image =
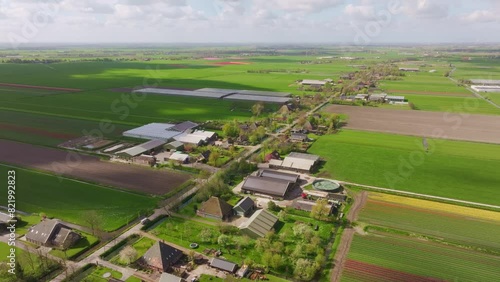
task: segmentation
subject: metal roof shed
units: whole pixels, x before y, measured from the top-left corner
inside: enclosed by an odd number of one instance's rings
[[[273,229],[275,225],[278,221],[278,217],[271,213],[267,211],[262,209],[255,212],[249,219],[239,226],[241,232],[253,238],[264,237],[267,233]]]
[[[237,268],[237,264],[218,258],[212,258],[211,263],[210,261],[210,266],[218,269],[232,273],[234,273],[235,272]]]

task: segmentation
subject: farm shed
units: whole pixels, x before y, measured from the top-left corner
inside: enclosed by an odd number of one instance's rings
[[[173,130],[181,132],[191,131],[192,130],[199,126],[199,124],[190,121],[187,121],[177,124],[171,128],[169,129],[172,130]]]
[[[174,152],[169,158],[171,160],[176,161],[180,163],[187,163],[189,160],[189,155],[178,152]]]
[[[385,97],[386,101],[390,103],[392,102],[393,103],[400,103],[405,102],[405,96],[395,96],[389,95]]]
[[[412,68],[404,67],[400,67],[399,69],[400,71],[409,72],[418,72],[421,70],[418,68]]]
[[[210,262],[210,266],[221,270],[226,271],[230,273],[234,273],[235,272],[237,268],[237,264],[218,258],[212,258],[212,259]]]
[[[300,177],[298,174],[288,173],[281,172],[273,170],[262,170],[257,173],[257,176],[271,178],[288,181],[294,184],[297,183]]]
[[[271,168],[284,169],[293,171],[304,172],[310,172],[315,165],[317,164],[320,159],[320,157],[316,155],[292,152],[282,161],[278,160],[271,160],[269,163]]]
[[[256,239],[260,237],[264,237],[267,233],[273,229],[275,225],[278,221],[278,217],[271,213],[262,209],[255,212],[249,219],[239,226],[239,228],[243,234],[247,235],[252,238]]]
[[[179,135],[175,137],[176,140],[185,144],[187,144],[200,145],[208,142],[214,139],[218,135],[214,132],[208,131],[196,131],[194,132],[189,134],[185,134]]]
[[[477,92],[500,92],[500,86],[496,86],[486,85],[484,86],[474,85],[470,87]]]
[[[293,142],[304,142],[308,141],[308,137],[307,134],[299,133],[292,133],[290,136],[290,140]]]
[[[159,88],[142,88],[144,89],[135,90],[134,93],[156,94],[160,95],[179,96],[188,96],[206,98],[210,98],[217,99],[222,98],[225,94],[217,92],[209,91],[203,91],[197,90],[195,91],[187,90],[167,89]]]
[[[255,210],[255,203],[250,197],[246,197],[242,199],[234,206],[233,210],[238,216],[242,216],[247,217]]]
[[[51,219],[45,219],[36,225],[30,228],[26,234],[25,238],[28,242],[33,243],[37,245],[49,247],[54,247],[62,249],[67,249],[81,239],[81,237],[78,233],[74,232],[71,228],[61,223],[57,220]]]
[[[274,103],[283,104],[288,102],[292,99],[288,97],[263,96],[259,95],[249,95],[237,94],[234,94],[224,97],[224,99],[229,100],[235,100],[252,101],[270,103]]]
[[[319,87],[325,86],[328,82],[324,80],[319,80],[305,79],[300,82],[301,86],[302,85],[308,86]]]
[[[174,141],[169,143],[164,146],[166,150],[174,151],[183,150],[184,148],[184,144],[182,142],[178,141]]]
[[[159,123],[152,123],[124,132],[123,136],[141,139],[159,139],[167,141],[181,134],[181,132],[170,129],[175,126],[175,124]]]
[[[500,80],[496,80],[480,79],[470,79],[471,83],[477,85],[488,86],[500,86]]]
[[[160,277],[159,281],[157,282],[185,282],[186,280],[180,277],[176,276],[175,275],[163,272]]]
[[[175,248],[162,242],[156,242],[153,246],[149,248],[147,252],[141,257],[141,263],[145,264],[149,267],[156,270],[163,272],[167,271],[176,263],[181,259],[184,254],[181,250]]]
[[[133,157],[138,156],[142,154],[149,153],[156,151],[160,148],[162,148],[165,143],[167,143],[163,140],[157,139],[156,140],[152,140],[142,144],[123,150],[117,153],[118,154],[123,154],[128,156],[129,157]]]
[[[197,211],[197,215],[203,217],[211,218],[219,220],[226,220],[230,218],[233,214],[233,207],[223,200],[217,197],[212,196],[206,201],[202,203],[200,207]]]
[[[285,180],[278,179],[266,177],[252,176],[248,176],[242,185],[241,190],[246,193],[258,194],[270,196],[277,199],[283,199],[289,191],[293,187],[293,183],[289,181]]]
[[[378,102],[384,102],[387,96],[388,95],[384,93],[382,94],[371,94],[368,98],[369,101]]]
[[[292,205],[292,207],[298,210],[301,210],[311,212],[313,207],[316,206],[316,202],[312,201],[302,200],[296,200]],[[331,214],[333,209],[333,205],[329,204],[327,204],[327,207],[329,211],[329,214]]]
[[[354,99],[357,100],[367,100],[368,94],[359,94],[355,95]]]

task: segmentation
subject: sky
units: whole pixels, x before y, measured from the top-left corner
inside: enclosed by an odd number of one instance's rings
[[[0,42],[9,43],[15,46],[29,43],[52,42],[83,43],[271,43],[332,43],[364,45],[398,43],[485,43],[500,42],[500,0],[291,0],[0,0]]]

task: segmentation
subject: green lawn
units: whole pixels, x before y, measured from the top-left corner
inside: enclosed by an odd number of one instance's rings
[[[384,268],[436,279],[442,279],[448,281],[496,281],[500,274],[500,257],[488,255],[464,249],[460,249],[434,243],[427,242],[407,237],[399,237],[395,235],[383,234],[361,236],[356,234],[351,245],[348,259],[366,263]],[[360,276],[358,271],[347,268],[344,268],[342,281],[372,281],[367,278],[376,279],[382,279],[377,276]]]
[[[498,186],[500,182],[500,174],[497,173],[500,168],[500,146],[488,144],[442,140],[428,140],[430,147],[428,154],[424,152],[422,146],[422,138],[389,134],[344,130],[336,135],[325,135],[318,139],[309,150],[309,153],[320,155],[327,161],[321,171],[321,175],[341,180],[362,184],[451,198],[491,204],[498,204],[500,193]]]
[[[53,261],[47,259],[47,263],[42,263],[42,260],[36,255],[30,254],[19,248],[15,248],[16,261],[19,263],[26,279],[30,278],[34,280],[31,281],[38,281],[39,278],[44,276],[56,270],[59,266]],[[0,242],[0,263],[7,262],[8,260],[7,256],[10,255],[10,250],[12,247],[7,245],[6,243]],[[12,278],[12,274],[4,272],[3,267],[0,271],[0,281],[5,282],[16,281]]]
[[[123,275],[119,272],[105,267],[99,266],[95,267],[94,267],[92,272],[90,272],[87,276],[83,277],[80,281],[91,282],[105,282],[109,281],[109,278],[104,278],[103,275],[107,274],[105,273],[110,273],[112,278],[120,279]]]
[[[487,102],[479,98],[470,96],[471,97],[457,97],[441,96],[419,95],[410,95],[402,93],[408,101],[414,103],[418,110],[429,111],[451,112],[458,113],[483,114],[492,115],[496,115],[500,114],[500,110]]]
[[[444,77],[444,68],[441,72],[431,73],[427,72],[432,68],[422,69],[422,71],[418,73],[407,73],[403,80],[391,81],[384,81],[380,83],[380,87],[386,91],[401,93],[407,92],[408,93],[420,93],[425,92],[429,94],[459,96],[470,95],[469,91],[463,87],[458,85],[446,77]]]
[[[44,174],[29,170],[20,169],[16,169],[17,181],[17,186],[23,188],[17,190],[16,199],[17,197],[16,208],[21,211],[35,213],[45,213],[49,216],[82,225],[88,225],[85,221],[85,217],[87,213],[95,211],[102,217],[103,224],[103,228],[108,231],[114,230],[126,224],[131,220],[137,217],[139,213],[143,213],[156,207],[158,199],[151,197],[113,189],[64,178],[59,178],[55,176]],[[0,165],[0,173],[6,176],[7,166]],[[0,190],[6,194],[7,186],[2,186]]]
[[[137,259],[144,255],[150,247],[154,245],[156,242],[155,240],[145,237],[141,237],[134,242],[130,244],[127,244],[122,247],[114,252],[116,255],[108,260],[114,264],[126,266],[127,264],[126,262],[122,262],[120,258],[120,251],[122,250],[127,246],[131,246],[137,251],[137,255],[136,259]]]
[[[50,255],[51,254],[60,258],[65,259],[73,259],[80,255],[98,242],[98,238],[89,234],[84,233],[80,231],[79,233],[84,237],[80,239],[76,244],[65,251],[54,249],[50,251]]]

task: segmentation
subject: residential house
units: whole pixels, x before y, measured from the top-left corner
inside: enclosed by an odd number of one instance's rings
[[[160,277],[160,278],[158,282],[186,282],[186,280],[182,278],[169,273],[163,272]]]
[[[197,211],[197,215],[200,216],[224,221],[229,219],[233,214],[233,207],[223,200],[217,197],[211,196],[207,201],[203,202]]]
[[[255,203],[251,198],[247,196],[239,201],[234,207],[233,209],[236,214],[236,215],[241,216],[247,217],[251,215],[254,212],[255,208]]]
[[[30,228],[29,229],[25,236],[26,240],[31,243],[42,246],[51,247],[62,249],[67,249],[73,245],[79,240],[81,239],[81,235],[75,232],[69,227],[63,224],[57,220],[51,219],[44,219],[44,220]]]
[[[162,242],[156,242],[153,246],[149,248],[145,254],[140,258],[140,263],[145,265],[150,268],[162,272],[166,272],[170,270],[184,255],[182,251],[169,245]]]
[[[309,140],[307,134],[299,133],[291,133],[290,138],[291,141],[294,142],[305,142]]]

